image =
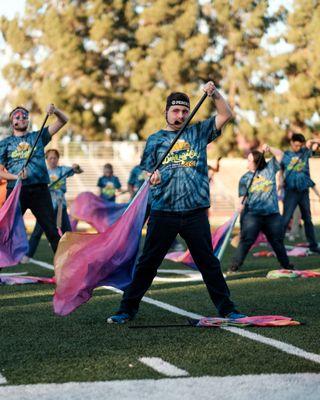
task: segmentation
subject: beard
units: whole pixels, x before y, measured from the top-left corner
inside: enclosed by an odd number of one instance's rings
[[[18,125],[20,124],[14,124],[14,130],[21,132],[23,132],[27,130],[28,125],[24,126],[25,127]]]

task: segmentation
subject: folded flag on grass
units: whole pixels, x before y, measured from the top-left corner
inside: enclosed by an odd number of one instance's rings
[[[54,259],[56,286],[53,303],[55,313],[63,316],[70,313],[91,298],[93,290],[99,286],[108,285],[122,290],[132,281],[147,204],[150,183],[146,181],[121,217],[104,232],[95,234],[66,232],[61,239]]]
[[[40,283],[51,284],[55,284],[55,279],[53,278],[38,277],[32,276],[12,276],[8,275],[2,276],[0,274],[0,285],[14,285],[27,284]]]
[[[222,258],[223,252],[227,244],[230,237],[231,232],[238,216],[236,212],[228,221],[218,228],[213,232],[211,237],[214,255],[220,259]],[[195,269],[197,268],[189,250],[183,252],[169,252],[164,258],[175,262],[180,262],[190,267]]]
[[[300,278],[298,277],[307,278],[313,278],[320,277],[320,273],[319,271],[309,270],[293,270],[281,269],[279,270],[275,270],[269,271],[266,277],[269,279],[288,278]]]
[[[108,202],[90,192],[83,192],[77,196],[71,205],[70,214],[73,220],[81,220],[86,222],[93,226],[98,232],[105,232],[124,212],[128,205],[123,203]]]
[[[296,321],[289,317],[274,315],[268,315],[264,316],[254,316],[237,319],[219,318],[215,318],[205,317],[198,320],[194,320],[194,326],[201,327],[219,327],[230,326],[245,327],[249,326],[264,327],[273,327],[292,326],[301,325],[301,322]]]
[[[0,210],[0,268],[11,266],[18,264],[22,258],[28,251],[28,240],[19,204],[19,199],[21,188],[21,182],[19,179],[7,200],[5,201]]]
[[[298,247],[291,247],[290,250],[287,250],[287,255],[293,257],[305,257],[311,254],[310,250],[308,248]],[[257,252],[253,253],[253,256],[256,257],[271,257],[275,256],[275,253],[273,251],[264,250]]]

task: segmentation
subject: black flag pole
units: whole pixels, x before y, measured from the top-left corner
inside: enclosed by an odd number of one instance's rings
[[[49,115],[48,113],[47,113],[44,120],[40,130],[38,133],[35,141],[30,152],[22,170],[26,168],[30,161],[35,149],[38,142],[40,138],[43,131],[45,125],[48,119]]]

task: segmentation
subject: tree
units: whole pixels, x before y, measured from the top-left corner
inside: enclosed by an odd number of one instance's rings
[[[31,0],[27,0],[25,13],[22,19],[7,20],[2,17],[1,26],[5,40],[12,50],[13,54],[12,61],[3,69],[3,74],[13,88],[10,97],[11,104],[26,104],[41,120],[46,104],[53,102],[71,117],[69,126],[73,132],[79,133],[88,138],[100,139],[105,137],[106,128],[113,128],[111,117],[115,110],[118,110],[122,102],[122,93],[126,91],[129,83],[125,53],[134,44],[135,14],[134,2],[127,0],[116,0],[106,2],[102,0],[62,2]]]

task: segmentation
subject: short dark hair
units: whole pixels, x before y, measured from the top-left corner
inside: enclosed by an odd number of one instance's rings
[[[24,111],[29,114],[29,109],[28,111],[25,107],[19,106],[18,106],[12,110],[9,115],[9,117],[10,121],[12,117],[14,113],[14,112],[20,109]]]
[[[60,158],[60,154],[58,150],[54,149],[50,149],[46,151],[45,154],[45,158],[48,158],[50,152],[56,153],[54,154],[58,157],[56,158]]]
[[[106,163],[104,166],[104,168],[108,168],[112,170],[113,172],[113,167],[110,163]]]
[[[306,140],[303,134],[297,133],[293,133],[291,138],[290,141],[295,142],[305,143],[306,141]]]
[[[257,150],[253,150],[252,152],[251,150],[252,157],[253,155],[253,160],[258,171],[259,171],[265,168],[267,164],[263,153]]]

